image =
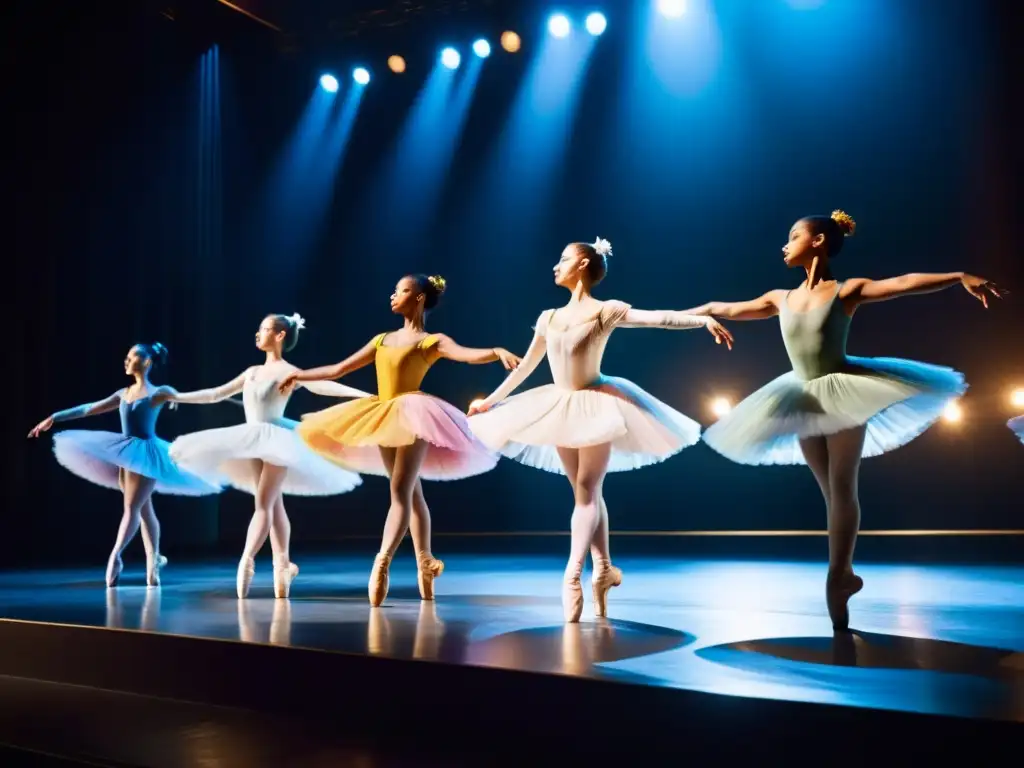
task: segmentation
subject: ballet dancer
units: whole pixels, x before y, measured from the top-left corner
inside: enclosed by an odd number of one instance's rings
[[[153,493],[192,496],[218,494],[222,483],[216,479],[208,481],[181,470],[169,456],[169,444],[155,435],[155,427],[165,401],[157,395],[163,389],[152,384],[150,377],[152,370],[166,361],[168,350],[158,342],[132,346],[124,360],[124,372],[135,380],[130,386],[118,390],[103,400],[56,412],[39,423],[27,434],[32,439],[51,429],[54,424],[119,410],[121,424],[121,434],[103,431],[67,430],[53,436],[53,449],[57,461],[74,474],[97,485],[122,491],[123,497],[123,513],[114,546],[108,560],[105,579],[108,587],[117,587],[123,568],[122,554],[141,527],[146,557],[146,582],[149,587],[160,586],[160,569],[168,562],[160,552],[160,526],[152,500]]]
[[[1007,426],[1015,433],[1022,443],[1024,443],[1024,415],[1008,420]]]
[[[855,234],[855,220],[840,210],[829,216],[808,216],[794,223],[782,251],[786,266],[805,270],[805,279],[794,291],[774,290],[750,301],[734,303],[713,302],[689,311],[695,314],[737,320],[759,320],[779,316],[781,333],[793,369],[753,393],[705,432],[704,441],[723,456],[742,464],[808,464],[826,502],[829,544],[829,567],[826,582],[826,598],[830,617],[836,630],[849,629],[848,600],[862,588],[863,580],[853,572],[853,557],[860,520],[858,478],[861,459],[892,451],[920,435],[938,419],[949,400],[961,396],[967,388],[963,374],[949,368],[900,359],[852,357],[845,352],[851,318],[860,305],[962,286],[987,308],[989,295],[999,297],[1002,291],[988,280],[961,272],[941,274],[910,274],[883,280],[856,278],[840,281],[833,276],[832,261],[839,255],[846,237]]]
[[[379,393],[304,416],[296,432],[312,449],[333,460],[367,474],[384,475],[390,477],[391,501],[379,552],[375,558],[368,585],[369,602],[378,607],[388,594],[390,561],[407,531],[411,531],[418,565],[418,586],[423,600],[433,600],[433,580],[443,573],[444,564],[432,556],[430,515],[420,480],[455,480],[487,472],[495,466],[499,457],[480,443],[470,429],[464,414],[449,403],[419,391],[422,381],[433,364],[440,358],[468,364],[484,364],[499,361],[509,370],[519,365],[519,358],[502,348],[475,349],[461,346],[447,335],[426,333],[424,321],[446,289],[445,280],[438,276],[410,275],[400,279],[390,300],[392,312],[404,318],[401,330],[376,335],[364,347],[340,363],[290,374],[281,384],[282,392],[298,382],[305,383],[337,378],[374,363]]]
[[[588,549],[593,560],[592,587],[597,617],[607,616],[607,591],[621,583],[622,571],[611,564],[607,511],[602,492],[605,473],[632,470],[664,460],[700,440],[700,425],[661,402],[630,381],[601,374],[601,360],[611,332],[618,327],[678,329],[704,328],[731,349],[733,336],[715,319],[671,311],[643,311],[617,300],[598,301],[591,293],[605,276],[612,251],[609,241],[598,238],[594,244],[574,243],[566,246],[554,268],[554,282],[572,293],[567,305],[545,311],[539,316],[532,341],[522,363],[492,394],[470,406],[470,426],[486,446],[526,465],[568,476],[576,501],[571,522],[571,549],[561,594],[566,622],[579,622],[583,607],[581,575]],[[536,368],[547,354],[554,384],[538,387],[505,400]]]
[[[263,319],[255,336],[256,347],[265,354],[265,363],[248,368],[232,380],[216,388],[184,393],[168,389],[165,397],[179,403],[210,404],[242,392],[246,423],[226,428],[205,430],[178,437],[169,451],[176,463],[201,477],[225,477],[230,485],[255,497],[255,508],[235,580],[238,598],[247,598],[255,572],[255,558],[269,536],[274,562],[273,576],[275,598],[287,598],[299,567],[290,561],[290,522],[283,501],[283,495],[317,496],[347,493],[362,483],[358,474],[330,463],[306,448],[294,433],[295,422],[282,417],[290,395],[279,394],[276,384],[297,369],[282,357],[293,349],[305,324],[301,316],[272,314]],[[326,382],[306,385],[307,390],[321,395],[344,398],[367,396],[364,392],[339,384]]]

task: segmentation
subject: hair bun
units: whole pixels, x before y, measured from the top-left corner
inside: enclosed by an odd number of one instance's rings
[[[845,236],[853,236],[856,230],[856,222],[850,215],[843,211],[837,209],[831,213],[831,218],[838,226]]]
[[[438,294],[444,294],[446,287],[446,279],[439,275],[430,275],[427,280]]]

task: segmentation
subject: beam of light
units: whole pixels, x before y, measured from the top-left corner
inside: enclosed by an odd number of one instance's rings
[[[668,18],[679,18],[685,13],[686,7],[685,0],[658,0],[658,11],[664,16]]]
[[[362,67],[358,67],[353,70],[353,78],[356,83],[360,85],[367,85],[370,81],[370,74],[368,70]]]
[[[1024,408],[1024,388],[1017,388],[1010,393],[1010,402],[1013,407],[1020,408]]]
[[[473,44],[473,51],[478,57],[485,58],[489,56],[491,52],[491,47],[488,41],[484,39],[478,39]]]
[[[337,78],[330,74],[322,74],[319,80],[319,83],[322,88],[329,93],[336,93],[339,88],[339,84]]]
[[[571,24],[568,18],[562,14],[555,14],[550,19],[548,23],[548,29],[551,34],[557,38],[563,38],[569,35],[571,28]]]
[[[728,398],[722,397],[715,397],[711,403],[711,410],[714,416],[720,418],[728,414],[732,408],[732,404]]]
[[[235,3],[224,0],[217,0],[220,4],[237,12],[264,26],[277,32],[282,32],[282,29],[271,22],[259,16]]]
[[[518,52],[521,47],[521,40],[518,34],[513,31],[506,31],[501,34],[500,42],[502,47],[506,52],[513,53]]]
[[[388,66],[391,71],[399,74],[405,72],[406,68],[406,63],[403,57],[397,55],[393,55],[388,58]]]
[[[461,62],[461,57],[458,51],[451,47],[447,47],[442,51],[441,58],[441,62],[446,68],[454,70],[458,68]]]
[[[963,419],[963,410],[959,403],[955,400],[949,402],[944,409],[942,416],[947,423],[959,424]]]
[[[600,35],[607,29],[607,21],[604,15],[597,12],[595,12],[588,15],[585,22],[585,26],[588,32],[592,35]]]

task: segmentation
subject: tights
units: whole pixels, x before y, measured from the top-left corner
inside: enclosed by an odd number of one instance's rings
[[[431,518],[418,474],[427,450],[428,444],[422,440],[416,440],[413,444],[395,448],[381,447],[381,454],[390,479],[390,489],[391,501],[383,533],[380,552],[392,558],[407,531],[411,534],[417,557],[421,559],[431,557]]]
[[[157,566],[160,549],[160,525],[156,515],[152,500],[152,495],[155,485],[155,480],[132,472],[121,470],[119,480],[123,494],[123,514],[108,564],[107,578],[108,584],[115,582],[120,571],[123,552],[141,529],[147,560],[147,572],[150,576]]]
[[[290,542],[291,526],[283,501],[282,488],[287,472],[286,468],[258,461],[253,462],[253,468],[256,478],[255,510],[249,525],[245,546],[242,557],[243,561],[252,561],[263,546],[269,535],[275,567],[284,567],[290,563]]]
[[[611,443],[579,448],[557,448],[566,474],[573,489],[575,505],[571,521],[571,536],[570,555],[566,570],[566,580],[579,579],[588,550],[595,566],[600,563],[607,564],[610,560],[608,513],[603,497],[603,483],[611,453]]]

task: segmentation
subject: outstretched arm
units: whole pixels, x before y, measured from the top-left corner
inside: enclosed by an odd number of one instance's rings
[[[340,398],[358,398],[371,397],[370,393],[365,392],[334,381],[309,381],[302,384],[303,387],[312,393],[324,396]]]
[[[121,396],[121,389],[104,399],[56,412],[39,423],[29,432],[28,437],[38,437],[41,433],[50,429],[54,423],[73,420],[113,411],[119,407]]]
[[[154,402],[165,402],[195,404],[211,404],[225,400],[242,391],[248,369],[232,380],[218,387],[182,393],[169,386],[163,386],[155,393],[153,398]]]
[[[701,328],[707,329],[719,344],[724,342],[731,350],[734,340],[731,333],[716,320],[708,315],[697,315],[692,313],[667,310],[640,310],[629,307],[620,320],[616,322],[617,327],[636,328],[653,328],[677,330]]]
[[[376,352],[376,345],[374,341],[370,341],[361,349],[349,357],[337,364],[310,369],[293,371],[280,382],[279,389],[283,394],[300,382],[308,388],[308,382],[323,382],[339,378],[347,374],[364,367],[373,362]],[[367,395],[362,394],[358,395],[335,395],[348,397],[353,396],[363,397]]]
[[[527,351],[520,363],[509,375],[499,387],[481,402],[477,403],[471,408],[470,413],[474,413],[486,410],[499,403],[511,394],[536,368],[544,358],[546,354],[546,343],[545,338],[540,332],[536,332]]]
[[[960,284],[970,293],[987,307],[989,294],[998,298],[1004,292],[997,286],[986,279],[960,272],[952,273],[911,273],[888,279],[876,280],[857,278],[845,281],[842,300],[856,305],[879,302],[907,296],[937,292]]]
[[[767,319],[778,315],[781,303],[784,299],[786,293],[781,290],[772,290],[755,299],[742,302],[712,302],[684,311],[688,315],[709,316],[738,321],[749,321]]]
[[[521,359],[503,348],[497,347],[487,349],[464,347],[458,344],[450,337],[444,334],[436,334],[438,353],[440,357],[456,362],[472,364],[485,364],[500,361],[509,370],[516,369]]]

